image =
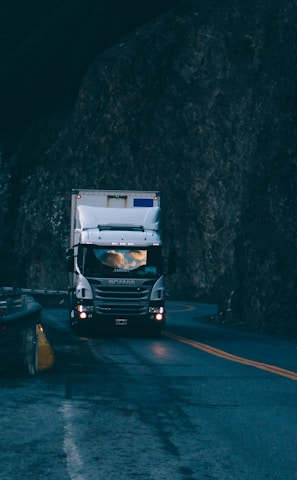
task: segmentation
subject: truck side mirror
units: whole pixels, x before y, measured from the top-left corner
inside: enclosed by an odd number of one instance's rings
[[[70,272],[74,272],[74,250],[71,248],[70,248],[66,250],[66,261],[67,271]]]
[[[173,274],[176,272],[176,252],[174,251],[170,251],[168,259],[168,275]]]

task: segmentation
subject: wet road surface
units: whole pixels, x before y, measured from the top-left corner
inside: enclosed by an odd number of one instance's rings
[[[169,320],[165,332],[159,339],[121,334],[114,336],[77,336],[69,330],[66,309],[44,309],[42,322],[46,335],[55,357],[55,366],[33,377],[16,370],[0,369],[0,397],[1,405],[0,428],[0,480],[43,479],[66,480],[146,479],[159,480],[261,480],[265,479],[292,480],[297,479],[297,438],[296,434],[297,414],[297,352],[295,343],[270,336],[237,331],[220,327],[201,321],[202,317],[214,313],[213,306],[168,302]]]

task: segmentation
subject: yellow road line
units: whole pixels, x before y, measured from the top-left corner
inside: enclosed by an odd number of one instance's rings
[[[190,305],[183,305],[179,304],[178,306],[182,307],[180,308],[182,309],[168,309],[167,312],[170,313],[177,313],[175,312],[181,313],[179,312],[193,311],[197,309],[197,307]]]
[[[247,359],[246,358],[237,356],[202,343],[189,339],[176,335],[167,331],[164,331],[163,334],[168,337],[176,340],[183,343],[193,346],[193,347],[204,351],[215,356],[219,357],[238,363],[264,370],[274,374],[286,377],[292,380],[297,380],[297,373],[292,371],[287,370],[276,366],[263,363]]]

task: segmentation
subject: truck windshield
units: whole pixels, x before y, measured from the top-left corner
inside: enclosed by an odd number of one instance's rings
[[[152,246],[147,248],[127,247],[101,247],[90,245],[80,245],[78,251],[78,265],[83,275],[87,277],[156,277],[162,274],[162,251],[160,246]]]

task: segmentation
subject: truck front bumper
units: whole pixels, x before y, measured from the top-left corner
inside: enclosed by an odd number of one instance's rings
[[[143,315],[110,315],[108,314],[104,315],[94,312],[92,308],[87,306],[78,305],[76,310],[73,310],[71,316],[71,323],[74,328],[83,329],[106,330],[114,330],[126,328],[130,330],[139,331],[143,330],[154,331],[161,331],[166,323],[166,313],[164,307],[149,307],[149,312]]]

